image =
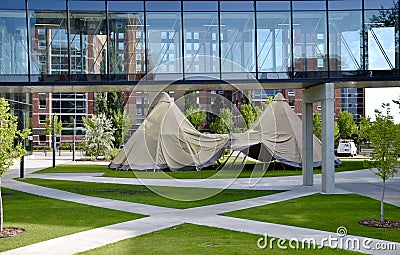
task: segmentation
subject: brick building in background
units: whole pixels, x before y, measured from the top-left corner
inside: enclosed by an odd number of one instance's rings
[[[73,124],[75,118],[76,120],[76,141],[80,141],[85,140],[85,134],[82,119],[83,117],[90,118],[94,112],[95,93],[34,93],[32,97],[32,125],[33,145],[49,145],[51,142],[51,135],[46,135],[45,126],[46,118],[51,118],[52,114],[56,113],[63,124],[63,130],[61,136],[61,142],[73,142]]]

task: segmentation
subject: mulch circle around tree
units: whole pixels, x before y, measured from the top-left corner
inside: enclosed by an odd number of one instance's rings
[[[4,238],[18,236],[24,234],[26,231],[24,229],[18,228],[10,227],[8,228],[3,228],[3,231],[0,232],[0,238]]]
[[[385,220],[382,224],[380,220],[374,219],[372,220],[363,220],[359,221],[359,224],[365,226],[379,228],[400,228],[400,222],[389,220]]]

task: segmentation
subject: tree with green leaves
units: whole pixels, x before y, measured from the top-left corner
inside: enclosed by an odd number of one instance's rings
[[[340,111],[338,115],[338,122],[337,120],[339,130],[339,134],[340,138],[350,138],[353,136],[351,135],[357,134],[357,125],[355,124],[354,117],[350,112],[346,111]]]
[[[225,109],[221,109],[219,115],[214,122],[210,124],[210,130],[212,133],[223,134],[228,134],[232,132],[234,123],[233,122],[233,115],[230,109],[228,108],[223,108]]]
[[[27,138],[30,133],[29,129],[18,130],[18,126],[17,117],[12,115],[10,112],[10,107],[8,102],[4,98],[0,98],[0,161],[0,232],[4,231],[3,230],[3,211],[1,189],[1,178],[10,168],[14,164],[14,160],[19,158],[23,156],[26,152],[23,146],[23,140]]]
[[[193,108],[191,107],[185,111],[185,115],[186,117],[197,130],[201,130],[200,129],[203,125],[206,119],[206,112],[204,111],[202,111],[198,108]]]
[[[83,122],[86,129],[87,141],[86,151],[86,155],[93,157],[97,160],[100,156],[104,156],[107,159],[111,157],[113,152],[113,143],[115,140],[114,135],[114,131],[112,127],[112,121],[106,117],[105,114],[100,114],[98,115],[93,115],[91,119],[83,118]]]
[[[316,111],[315,111],[313,115],[313,132],[315,136],[321,140],[322,136],[321,118],[321,116],[320,112]]]
[[[313,115],[313,132],[316,137],[321,140],[322,138],[322,129],[321,120],[321,116],[320,112],[316,111],[315,111]],[[334,124],[334,139],[337,140],[339,139],[339,131],[338,124],[336,121]]]
[[[393,117],[390,112],[389,104],[382,104],[383,111],[375,110],[375,121],[372,122],[370,118],[362,118],[360,128],[360,136],[371,142],[373,146],[373,152],[369,161],[365,161],[366,166],[371,169],[374,174],[382,179],[382,187],[380,213],[380,222],[384,223],[385,219],[384,212],[384,203],[385,187],[386,181],[397,173],[400,166],[398,159],[400,152],[400,127],[394,123]]]
[[[252,105],[248,104],[243,104],[240,106],[240,110],[247,128],[248,130],[252,124],[257,120],[258,115],[255,109]]]
[[[63,129],[62,121],[61,121],[56,113],[54,113],[54,118],[55,128],[56,134],[61,134]],[[53,124],[52,122],[53,118],[51,117],[45,119],[45,131],[46,135],[51,135],[53,131]]]
[[[115,138],[114,145],[118,147],[122,145],[125,137],[130,128],[130,120],[129,116],[124,109],[125,109],[126,102],[124,96],[124,92],[103,92],[101,93],[97,93],[96,98],[96,109],[98,114],[105,114],[106,118],[112,120],[112,126],[115,131]]]
[[[129,115],[128,115],[126,111],[116,111],[112,117],[112,122],[114,127],[113,127],[115,131],[114,133],[116,146],[118,148],[123,145],[125,138],[129,132],[131,125],[131,119]]]

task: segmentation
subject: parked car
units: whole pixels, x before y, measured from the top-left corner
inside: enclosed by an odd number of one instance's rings
[[[353,157],[353,156],[357,155],[357,148],[353,140],[340,140],[337,149],[337,156],[349,156]]]

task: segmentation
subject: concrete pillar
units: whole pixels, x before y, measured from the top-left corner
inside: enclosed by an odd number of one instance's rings
[[[321,100],[322,112],[321,116],[322,126],[322,191],[326,193],[335,193],[335,171],[334,162],[335,158],[334,153],[334,83],[327,83],[324,87],[324,99]]]
[[[313,185],[312,171],[313,159],[313,146],[312,123],[312,103],[321,101],[322,111],[321,113],[322,131],[322,192],[329,193],[335,193],[335,175],[334,162],[335,158],[334,153],[334,83],[326,83],[308,88],[303,91],[303,118],[302,122],[303,128],[302,132],[303,138],[302,150],[303,162],[303,185]]]
[[[309,186],[313,186],[313,123],[312,119],[313,119],[313,103],[304,103],[303,101],[302,114],[302,167],[303,181],[303,185]]]

